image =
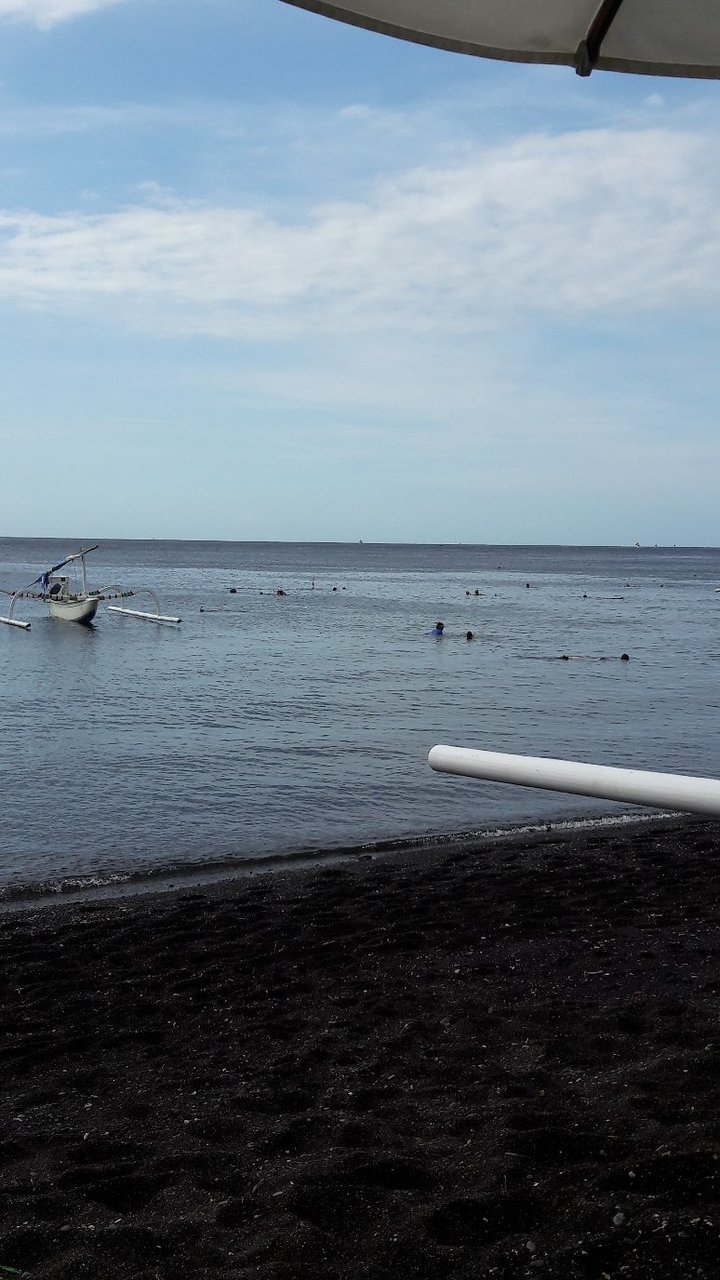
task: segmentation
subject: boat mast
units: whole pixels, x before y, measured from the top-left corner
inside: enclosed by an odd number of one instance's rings
[[[52,567],[47,573],[55,572],[70,563],[79,560],[81,561],[82,591],[83,595],[87,596],[89,594],[88,590],[85,560],[85,556],[91,552],[98,549],[99,543],[87,548],[82,548],[77,552],[69,556],[59,564]]]

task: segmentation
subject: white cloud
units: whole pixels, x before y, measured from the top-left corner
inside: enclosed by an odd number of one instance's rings
[[[339,200],[310,208],[302,218],[284,222],[257,209],[165,201],[97,215],[69,213],[59,217],[9,211],[0,212],[0,297],[27,306],[77,309],[108,302],[142,312],[148,323],[171,330],[257,337],[284,337],[305,332],[358,332],[397,327],[416,332],[479,332],[528,311],[564,317],[658,312],[717,303],[720,297],[720,177],[706,141],[694,133],[651,130],[628,132],[597,131],[553,137],[533,136],[464,157],[451,167],[419,167],[376,185],[362,201]]]
[[[15,108],[5,105],[0,120],[0,137],[11,139],[53,138],[64,135],[99,133],[114,129],[172,127],[177,126],[179,121],[185,122],[177,109],[148,108],[132,106],[105,107],[101,106],[58,106],[34,108]]]
[[[11,19],[28,22],[42,29],[48,28],[59,23],[103,9],[122,2],[122,0],[0,0],[0,19]]]

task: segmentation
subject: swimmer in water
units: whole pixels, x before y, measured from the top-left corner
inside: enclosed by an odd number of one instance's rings
[[[583,655],[568,655],[564,654],[558,659],[564,661],[578,661],[601,662],[614,660],[610,657],[602,656],[598,657],[594,657]],[[620,655],[620,661],[625,662],[629,662],[629,656],[626,652]]]

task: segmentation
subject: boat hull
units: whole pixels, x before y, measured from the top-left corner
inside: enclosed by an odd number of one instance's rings
[[[61,620],[86,624],[92,623],[100,603],[100,596],[89,596],[75,600],[46,600],[50,616]]]

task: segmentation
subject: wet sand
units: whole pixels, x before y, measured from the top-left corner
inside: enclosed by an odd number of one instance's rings
[[[544,1276],[559,1280],[681,1280],[718,1275],[720,1260],[720,826],[707,821],[657,821],[600,831],[521,838],[257,878],[111,903],[65,904],[6,915],[0,921],[1,965],[0,1277],[22,1273],[34,1278],[318,1280]]]

